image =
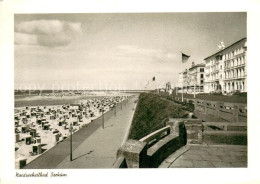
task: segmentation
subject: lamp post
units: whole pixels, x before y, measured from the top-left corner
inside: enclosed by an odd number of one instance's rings
[[[72,133],[73,127],[72,123],[70,123],[70,161],[72,161]]]
[[[196,96],[195,95],[196,91],[195,86],[196,82],[195,75],[193,76],[194,78],[193,82],[194,80],[194,99]]]
[[[196,72],[192,77],[193,85],[194,90],[193,88],[194,98],[196,98],[196,83],[197,81],[196,76]]]
[[[102,107],[102,127],[104,130],[104,109]]]
[[[115,102],[114,107],[114,114],[116,117],[116,107],[117,107]]]

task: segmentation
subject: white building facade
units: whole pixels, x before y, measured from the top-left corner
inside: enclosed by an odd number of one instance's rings
[[[188,93],[192,94],[193,93],[203,93],[204,91],[204,76],[205,64],[202,63],[200,64],[195,65],[194,62],[193,62],[191,67],[180,73],[179,74],[179,88],[178,92]]]
[[[246,70],[247,60],[247,40],[248,39],[244,38],[240,40],[210,56],[204,59],[206,63],[205,68],[205,76],[204,89],[206,93],[214,91],[218,91],[225,92],[229,93],[234,91],[247,92],[247,74]]]

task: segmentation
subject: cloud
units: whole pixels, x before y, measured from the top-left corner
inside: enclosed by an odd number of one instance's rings
[[[50,47],[65,46],[69,44],[82,34],[82,27],[81,23],[76,23],[57,20],[32,20],[34,21],[29,21],[18,23],[15,27],[15,42],[16,44],[25,45],[38,45]]]
[[[22,45],[20,44],[29,45],[36,45],[38,44],[37,37],[36,35],[32,35],[23,33],[15,33],[14,36],[14,40],[15,44]]]

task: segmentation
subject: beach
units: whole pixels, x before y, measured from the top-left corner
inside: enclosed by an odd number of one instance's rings
[[[16,98],[15,103],[16,104],[15,113],[14,119],[15,125],[15,167],[20,168],[25,164],[29,163],[33,160],[45,153],[50,149],[65,139],[70,135],[71,130],[73,134],[90,123],[107,112],[114,109],[115,105],[127,99],[129,95],[122,94],[118,97],[119,93],[110,94],[98,93],[100,94],[94,95],[56,96],[25,96]],[[20,106],[24,104],[28,104],[25,106]],[[53,104],[51,105],[45,105],[47,104]]]

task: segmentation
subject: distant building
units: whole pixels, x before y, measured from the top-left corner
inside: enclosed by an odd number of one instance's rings
[[[238,90],[242,92],[247,92],[247,75],[246,71],[247,59],[247,40],[248,39],[244,38],[236,42],[225,48],[221,48],[221,50],[214,54],[204,59],[206,63],[205,70],[205,76],[204,89],[206,93],[212,92],[213,91],[230,92]]]
[[[171,90],[171,84],[172,83],[168,82],[166,84],[166,91],[169,92],[167,91]]]
[[[172,94],[173,90],[171,86],[171,84],[172,83],[168,82],[166,84],[166,92],[169,92],[167,93]]]
[[[193,61],[192,64],[190,68],[180,73],[179,74],[179,88],[178,92],[189,93],[203,93],[204,91],[204,72],[205,64],[202,63],[200,64],[195,65],[195,64]]]

